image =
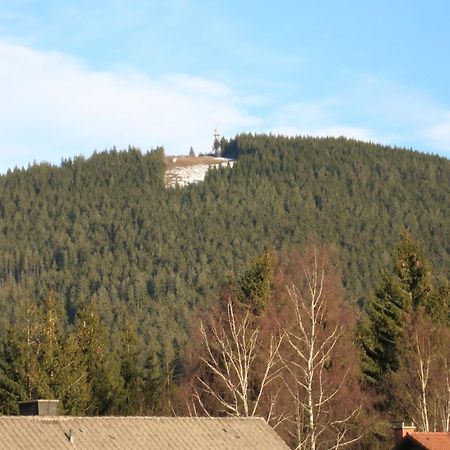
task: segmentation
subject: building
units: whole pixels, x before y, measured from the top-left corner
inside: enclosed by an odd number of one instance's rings
[[[409,426],[402,424],[394,429],[396,445],[395,445],[394,450],[450,450],[450,432],[417,432],[414,425]]]
[[[221,137],[218,128],[215,128],[214,131],[213,151],[214,156],[219,157],[223,156],[222,155],[222,151],[220,139]]]
[[[56,415],[56,401],[40,400],[21,405],[21,414],[29,414],[17,416],[0,416],[0,446],[1,450],[20,449],[50,450],[55,449],[87,449],[91,450],[102,449],[190,449],[194,450],[227,449],[264,449],[285,450],[289,448],[267,423],[262,418],[206,418],[184,417],[76,417]]]

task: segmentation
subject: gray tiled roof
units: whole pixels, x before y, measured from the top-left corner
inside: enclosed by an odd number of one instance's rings
[[[87,449],[91,450],[102,449],[191,449],[195,450],[228,449],[271,449],[288,450],[287,446],[265,421],[259,418],[203,418],[179,417],[175,418],[165,417],[81,417],[59,416],[53,417],[31,416],[0,416],[0,448],[5,450],[14,449],[34,450],[69,449]],[[73,443],[68,439],[72,433]]]

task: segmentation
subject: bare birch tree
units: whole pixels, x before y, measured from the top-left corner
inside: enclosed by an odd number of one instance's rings
[[[425,339],[424,342],[420,342],[417,330],[413,337],[415,350],[417,357],[417,363],[415,373],[417,376],[418,388],[418,399],[414,402],[417,416],[417,420],[416,422],[420,424],[420,428],[424,431],[430,431],[428,404],[428,387],[430,379],[430,373],[434,357],[432,351],[432,347],[429,339]]]
[[[284,361],[290,376],[286,383],[294,402],[296,410],[294,414],[295,428],[296,448],[303,450],[338,449],[354,444],[360,438],[352,433],[352,426],[360,411],[360,405],[350,409],[340,408],[343,412],[343,416],[338,416],[335,411],[336,401],[347,380],[348,370],[333,372],[336,364],[336,351],[344,333],[343,326],[330,318],[328,299],[324,289],[325,275],[325,266],[323,262],[319,263],[315,253],[309,266],[303,268],[303,283],[290,283],[287,287],[288,297],[294,310],[295,320],[291,328],[287,331],[286,336],[290,351]]]
[[[437,355],[434,374],[437,379],[433,385],[436,390],[436,415],[437,429],[443,432],[450,432],[450,344],[450,327],[443,325],[439,325],[437,332],[437,346],[436,351]]]
[[[392,391],[405,416],[412,420],[421,431],[449,431],[450,425],[450,374],[449,331],[446,326],[432,323],[431,318],[421,313],[417,313],[414,320],[406,329],[404,340],[400,369],[392,377]]]
[[[436,406],[437,410],[438,422],[440,429],[444,432],[450,432],[450,354],[446,354],[448,355],[444,355],[440,358],[441,366],[441,370],[442,370],[439,384],[440,388],[437,398],[437,402]],[[448,332],[446,336],[450,337],[449,334]],[[450,343],[450,340],[446,341]]]
[[[402,353],[399,358],[400,364],[400,369],[392,376],[393,384],[393,391],[398,402],[403,410],[421,431],[430,431],[430,415],[433,415],[429,408],[433,403],[430,390],[430,378],[432,374],[434,363],[436,358],[434,337],[433,333],[429,333],[429,329],[433,327],[430,319],[424,315],[420,315],[406,328]]]
[[[359,361],[356,350],[351,341],[354,325],[354,315],[340,302],[336,278],[327,276],[325,283],[325,269],[315,254],[302,271],[299,279],[297,268],[288,257],[280,264],[272,281],[275,288],[261,316],[255,315],[252,308],[246,308],[233,302],[232,294],[224,303],[224,308],[216,312],[214,320],[203,321],[198,332],[203,347],[197,359],[201,363],[190,372],[195,374],[193,396],[195,401],[191,403],[191,414],[243,416],[262,416],[296,448],[303,450],[336,450],[348,447],[360,438],[355,432],[357,419],[361,409],[361,397],[355,373],[359,373]]]
[[[201,362],[206,370],[206,374],[197,377],[197,386],[194,391],[194,397],[196,401],[194,405],[194,414],[198,407],[207,415],[220,413],[232,416],[241,416],[246,417],[258,415],[265,417],[274,427],[283,419],[276,408],[277,394],[276,389],[270,390],[271,385],[279,378],[282,367],[279,355],[279,349],[283,337],[272,332],[264,344],[260,327],[253,322],[249,311],[236,313],[232,300],[228,299],[226,306],[226,318],[213,320],[208,324],[201,323],[200,330],[204,352],[200,357]],[[211,408],[211,400],[215,406]]]

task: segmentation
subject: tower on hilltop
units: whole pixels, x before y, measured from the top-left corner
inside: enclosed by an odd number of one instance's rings
[[[222,152],[220,140],[220,134],[218,129],[217,126],[214,130],[214,137],[213,148],[213,152],[216,157],[220,157]]]

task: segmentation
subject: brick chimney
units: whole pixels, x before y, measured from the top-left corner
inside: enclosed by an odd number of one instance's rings
[[[40,399],[38,400],[19,401],[19,414],[23,416],[58,416],[58,406],[59,400],[54,400]]]
[[[394,425],[394,430],[395,444],[398,444],[405,436],[414,434],[416,430],[416,428],[412,422],[411,425],[407,425],[406,426],[404,422],[401,422],[401,423],[395,426]]]

